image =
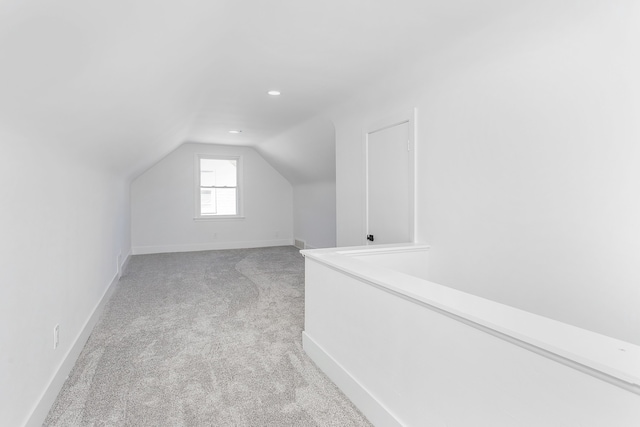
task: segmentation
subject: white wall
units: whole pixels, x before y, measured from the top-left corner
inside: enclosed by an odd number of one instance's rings
[[[318,116],[289,129],[281,134],[262,142],[256,149],[267,161],[280,171],[283,175],[294,187],[293,209],[294,213],[294,238],[305,241],[307,245],[316,248],[336,246],[336,235],[335,134],[333,123],[325,117]]]
[[[329,181],[295,185],[293,189],[294,205],[294,238],[305,241],[307,247],[318,248],[336,247],[336,181]]]
[[[431,244],[430,280],[457,288],[636,344],[640,343],[640,270],[637,263],[640,250],[640,202],[638,195],[640,147],[640,108],[639,5],[629,0],[605,2],[568,2],[532,9],[518,16],[509,16],[410,67],[401,67],[404,71],[332,110],[336,128],[338,245],[362,245],[364,236],[363,129],[370,120],[418,107],[417,166],[417,240]]]
[[[293,238],[292,189],[290,184],[252,148],[190,143],[182,145],[133,181],[131,188],[132,244],[134,253],[176,252],[183,251],[282,245],[291,245]],[[243,159],[244,179],[244,219],[203,220],[195,221],[195,159],[198,154],[227,155],[241,155]]]
[[[0,126],[0,174],[2,207],[0,211],[0,338],[0,412],[2,425],[19,426],[27,422],[51,382],[54,384],[40,407],[40,412],[32,418],[33,425],[41,424],[48,408],[78,355],[71,348],[77,339],[87,339],[82,330],[117,273],[118,254],[123,261],[129,251],[128,185],[122,180],[113,176],[100,165],[85,163],[76,154],[62,149],[53,141],[29,139]],[[60,325],[59,348],[53,350],[53,329],[56,324]],[[64,361],[70,351],[70,360]]]
[[[634,385],[640,378],[640,347],[534,315],[387,269],[387,265],[400,263],[412,271],[416,262],[423,267],[428,261],[426,249],[420,255],[416,247],[396,248],[356,255],[358,259],[328,251],[312,251],[305,257],[305,327],[303,345],[306,352],[327,375],[376,426],[482,427],[603,426],[640,426],[640,394]],[[407,254],[415,259],[401,261]]]

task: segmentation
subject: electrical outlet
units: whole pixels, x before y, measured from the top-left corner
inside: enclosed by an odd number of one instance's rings
[[[53,346],[54,350],[57,349],[57,348],[59,344],[59,324],[55,324],[57,325],[54,328],[54,337]]]

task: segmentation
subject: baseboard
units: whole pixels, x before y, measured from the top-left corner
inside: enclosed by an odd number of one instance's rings
[[[132,249],[129,249],[120,267],[118,279],[122,276],[127,269],[132,255]]]
[[[298,238],[294,238],[293,243],[294,241],[293,245],[297,248],[301,250],[313,249],[317,249],[318,248],[308,244],[305,240]]]
[[[379,401],[342,366],[305,332],[303,332],[303,347],[306,353],[314,362],[338,387],[367,418],[374,426],[393,427],[402,427],[402,423]]]
[[[115,290],[122,273],[126,270],[131,256],[131,252],[129,252],[116,273],[111,282],[84,325],[81,331],[65,356],[62,363],[26,422],[25,427],[41,427],[65,382],[69,375],[94,328],[101,315],[105,305],[109,301]]]
[[[288,246],[293,245],[293,239],[279,239],[275,240],[245,241],[216,242],[195,244],[177,245],[140,246],[133,247],[131,252],[135,255],[164,253],[187,252],[213,250],[234,249],[251,248],[281,246]]]

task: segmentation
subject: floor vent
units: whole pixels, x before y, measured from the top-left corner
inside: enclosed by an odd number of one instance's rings
[[[305,249],[306,243],[302,240],[295,239],[294,242],[294,246],[299,249]]]

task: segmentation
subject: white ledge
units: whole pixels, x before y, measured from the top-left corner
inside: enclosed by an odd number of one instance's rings
[[[196,221],[218,221],[239,220],[244,220],[246,216],[214,216],[210,217],[194,217],[193,220]]]
[[[407,252],[426,251],[430,249],[430,245],[419,243],[402,243],[400,244],[385,244],[381,245],[359,246],[335,248],[311,249],[307,249],[299,251],[305,256],[308,252],[314,257],[325,254],[354,255],[379,254],[388,253],[400,253]]]
[[[415,302],[518,345],[640,395],[640,346],[580,328],[480,297],[379,266],[372,262],[349,256],[356,255],[395,252],[427,251],[430,246],[419,244],[403,244],[366,247],[356,247],[300,251],[307,258],[328,266],[407,300]]]

